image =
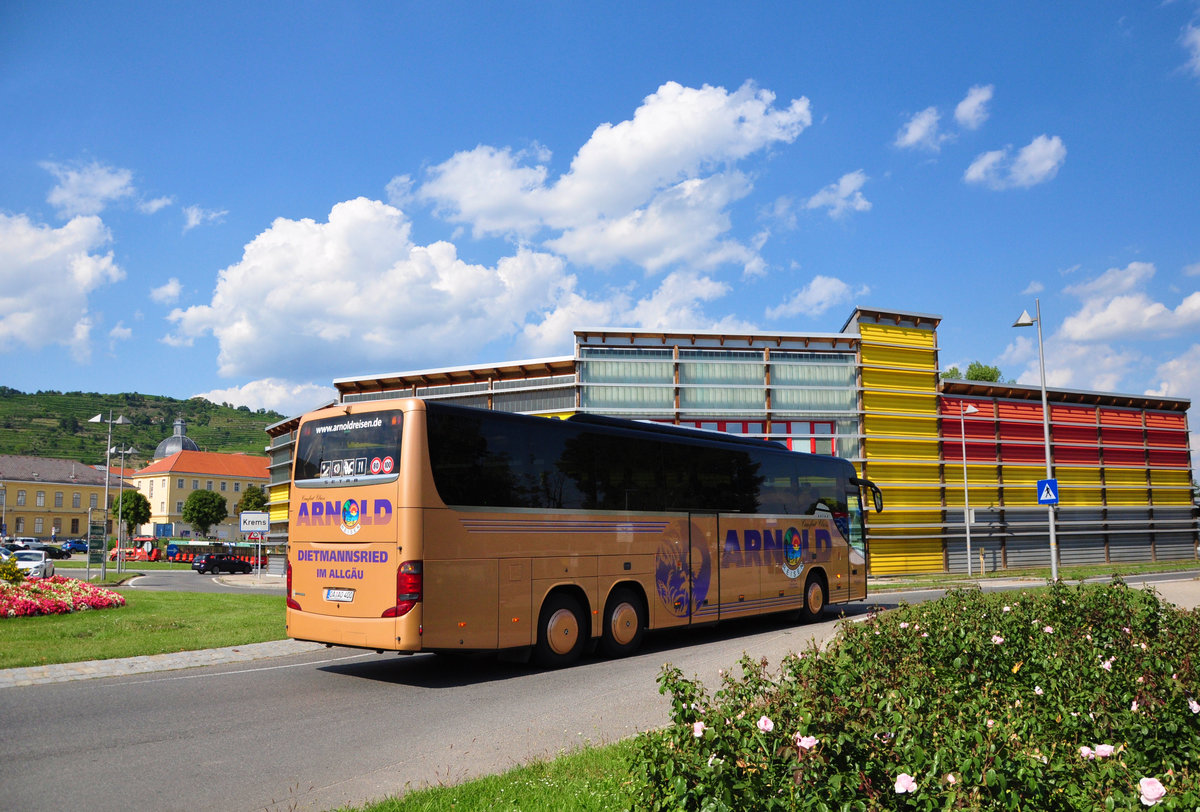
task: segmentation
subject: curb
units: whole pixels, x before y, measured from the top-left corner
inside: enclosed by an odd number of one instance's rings
[[[0,670],[0,689],[117,676],[127,676],[226,663],[242,662],[307,652],[323,648],[321,644],[292,640],[288,639],[221,648],[103,660],[4,669]]]

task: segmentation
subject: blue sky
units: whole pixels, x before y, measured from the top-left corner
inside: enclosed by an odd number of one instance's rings
[[[1037,381],[1036,333],[1009,325],[1041,299],[1051,386],[1200,398],[1200,6],[1197,2],[881,3],[72,3],[9,1],[0,6],[0,381],[21,390],[138,391],[298,412],[320,403],[337,377],[568,354],[574,327],[612,326],[836,332],[856,304],[939,314],[942,366],[982,361],[1025,383]]]

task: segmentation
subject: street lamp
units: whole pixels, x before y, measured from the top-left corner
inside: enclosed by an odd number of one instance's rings
[[[111,448],[112,424],[124,425],[133,423],[122,415],[115,420],[112,419],[112,410],[110,409],[108,419],[104,418],[102,412],[91,418],[87,422],[98,423],[104,422],[108,424],[108,439],[106,447],[105,486],[104,509],[105,527],[107,527],[109,488],[109,482],[111,467]],[[101,560],[101,580],[106,580],[106,570],[107,552],[105,548]],[[106,548],[106,540],[101,545]]]
[[[1050,420],[1047,395],[1042,326],[1042,318],[1040,314],[1040,300],[1035,298],[1035,309],[1036,317],[1030,317],[1027,310],[1023,310],[1019,318],[1013,323],[1012,327],[1027,327],[1036,323],[1037,328],[1044,438],[1046,478],[1053,479],[1050,438]],[[1051,581],[1058,582],[1058,568],[1055,519],[1055,506],[1047,503],[1051,570]]]
[[[960,430],[962,442],[962,455],[964,503],[964,524],[966,536],[966,547],[967,573],[968,577],[972,577],[971,562],[971,521],[969,499],[965,425],[965,415],[978,413],[978,408],[963,401],[960,404]],[[981,566],[981,576],[983,575]]]
[[[121,458],[120,466],[121,468],[121,476],[119,488],[118,507],[117,546],[117,570],[119,573],[122,569],[122,555],[121,532],[123,525],[123,518],[122,514],[123,508],[123,489],[125,477],[124,470],[124,460],[126,454],[133,454],[137,453],[137,449],[133,447],[125,448],[110,447],[109,453],[119,453]]]
[[[4,482],[0,482],[0,542],[6,540],[7,533],[6,518],[6,486]]]

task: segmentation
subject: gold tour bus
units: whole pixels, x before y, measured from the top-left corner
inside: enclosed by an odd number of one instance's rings
[[[606,656],[621,657],[638,649],[645,632],[785,611],[815,619],[828,604],[866,599],[866,551],[862,489],[869,489],[876,510],[882,510],[881,492],[841,458],[792,452],[776,442],[585,414],[563,420],[404,399],[338,405],[304,415],[299,426],[290,499],[286,629],[296,639],[400,653],[511,650],[551,667],[572,663],[594,640]]]

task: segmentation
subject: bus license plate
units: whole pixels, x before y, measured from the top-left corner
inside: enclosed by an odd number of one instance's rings
[[[336,602],[352,602],[354,597],[354,589],[340,589],[328,588],[326,591],[326,600]]]

